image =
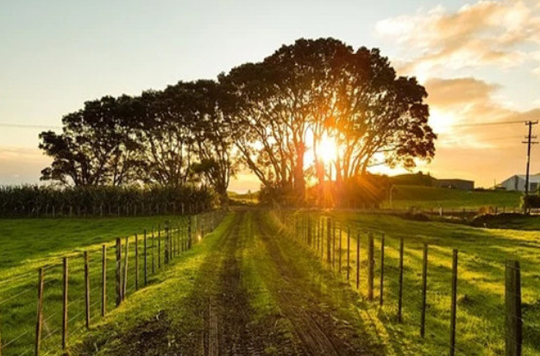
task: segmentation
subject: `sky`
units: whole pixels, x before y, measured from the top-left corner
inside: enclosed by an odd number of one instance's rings
[[[38,183],[40,173],[51,161],[38,150],[38,134],[43,130],[60,127],[62,115],[81,109],[84,102],[108,95],[137,95],[148,89],[162,89],[181,80],[212,79],[221,73],[246,62],[260,61],[284,44],[290,44],[299,38],[335,37],[354,47],[376,47],[389,58],[399,75],[416,76],[427,89],[431,115],[430,123],[439,136],[434,160],[428,164],[419,162],[418,169],[440,178],[459,178],[475,180],[476,186],[489,187],[513,175],[525,173],[526,147],[522,142],[528,130],[523,121],[540,119],[540,1],[390,0],[367,1],[359,0],[285,0],[263,1],[248,0],[148,1],[0,1],[0,184]],[[260,182],[244,171],[231,184],[231,191],[257,190]],[[540,145],[533,145],[530,172],[540,173]],[[533,133],[540,132],[538,125],[533,127]]]

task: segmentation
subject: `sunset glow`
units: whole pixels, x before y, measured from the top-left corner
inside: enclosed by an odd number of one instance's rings
[[[334,138],[324,136],[320,141],[317,148],[317,155],[322,159],[325,164],[332,162],[336,157],[338,152],[338,148]]]

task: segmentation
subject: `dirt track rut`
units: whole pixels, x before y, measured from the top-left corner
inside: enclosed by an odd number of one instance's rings
[[[120,342],[116,352],[111,348],[106,355],[207,355],[375,355],[362,332],[358,331],[359,320],[352,316],[358,313],[343,314],[338,312],[339,307],[334,305],[335,295],[325,295],[308,276],[305,267],[299,267],[297,259],[303,259],[306,264],[314,263],[278,229],[269,224],[264,213],[255,211],[239,211],[234,213],[231,223],[221,235],[215,236],[194,277],[188,293],[174,300],[152,320],[142,321],[129,330],[120,331]],[[326,285],[335,284],[333,291],[342,288],[339,284],[327,280]],[[352,305],[348,299],[341,305]],[[260,299],[267,301],[261,308]]]

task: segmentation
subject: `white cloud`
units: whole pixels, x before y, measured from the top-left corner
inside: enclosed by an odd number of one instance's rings
[[[529,61],[540,61],[534,54],[540,49],[540,9],[531,2],[511,0],[501,1],[482,1],[466,5],[452,13],[440,5],[428,11],[420,11],[413,15],[407,15],[386,19],[377,23],[376,30],[381,36],[393,39],[397,44],[402,46],[404,56],[410,62],[402,68],[403,72],[425,78],[432,73],[444,71],[450,69],[454,70],[489,65],[505,68],[517,66]]]

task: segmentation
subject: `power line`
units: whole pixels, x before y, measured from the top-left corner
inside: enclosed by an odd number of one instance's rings
[[[20,128],[29,129],[62,129],[62,127],[61,126],[45,125],[38,125],[20,124],[4,123],[0,123],[0,127]]]
[[[523,120],[519,121],[514,121],[516,120],[512,121],[494,121],[490,122],[474,123],[466,124],[452,125],[452,127],[466,127],[485,126],[503,125],[510,124],[521,124],[526,123],[528,122]]]

